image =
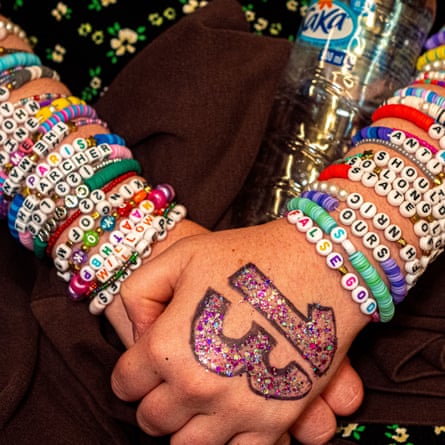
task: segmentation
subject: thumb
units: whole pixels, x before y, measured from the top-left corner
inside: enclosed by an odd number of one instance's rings
[[[183,241],[180,241],[160,254],[155,258],[151,260],[132,273],[122,284],[120,291],[121,297],[129,318],[133,325],[133,335],[136,340],[148,329],[161,314],[173,295],[174,289],[188,259],[187,250],[182,248]]]

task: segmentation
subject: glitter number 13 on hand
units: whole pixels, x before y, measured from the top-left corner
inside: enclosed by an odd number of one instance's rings
[[[192,325],[191,345],[196,358],[201,365],[219,375],[229,377],[246,373],[251,390],[258,394],[277,399],[300,399],[307,395],[313,385],[309,374],[293,360],[285,368],[277,368],[271,365],[269,359],[270,352],[276,345],[276,340],[263,328],[254,322],[247,335],[237,339],[229,338],[223,335],[223,322],[226,311],[230,303],[224,296],[209,288],[198,306]],[[308,317],[304,316],[272,283],[255,265],[250,263],[244,266],[228,279],[231,286],[242,294],[243,298],[268,320],[292,345],[304,359],[310,363],[314,376],[319,377],[327,371],[334,357],[337,343],[334,313],[332,309],[315,304],[308,305]]]

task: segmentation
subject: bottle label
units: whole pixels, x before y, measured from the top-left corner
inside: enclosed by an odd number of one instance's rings
[[[311,3],[308,9],[303,23],[300,29],[299,39],[321,47],[327,44],[338,49],[345,49],[355,32],[357,27],[357,16],[349,7],[337,0],[316,0]]]

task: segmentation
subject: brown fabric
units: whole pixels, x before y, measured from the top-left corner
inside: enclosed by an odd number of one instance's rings
[[[263,133],[277,81],[289,54],[290,42],[249,34],[240,5],[234,0],[215,0],[206,8],[181,21],[163,34],[138,55],[116,80],[108,92],[97,104],[98,113],[109,122],[113,131],[124,136],[143,166],[145,174],[151,182],[170,182],[178,191],[179,199],[188,206],[191,218],[210,228],[223,227],[232,202],[253,162]],[[7,235],[7,226],[2,224],[0,265],[1,275],[0,304],[1,360],[0,369],[0,444],[24,445],[40,443],[62,445],[81,444],[161,444],[167,441],[143,436],[135,426],[133,406],[122,403],[113,396],[109,384],[110,372],[122,348],[104,319],[89,316],[85,305],[72,303],[65,297],[65,284],[58,279],[50,265],[36,260]],[[445,393],[443,355],[443,321],[445,314],[445,301],[442,297],[439,260],[428,273],[392,327],[372,327],[371,336],[364,336],[355,359],[369,387],[374,384],[366,406],[358,418],[392,422],[419,421],[430,423],[443,416],[443,404]],[[419,412],[418,406],[429,407],[429,416]],[[403,403],[391,403],[394,398],[403,399]]]
[[[289,50],[289,43],[259,37],[250,33],[241,8],[235,0],[217,0],[208,7],[182,20],[147,47],[117,80],[97,106],[100,115],[109,122],[114,132],[125,136],[152,182],[170,182],[180,191],[179,197],[192,211],[191,216],[209,227],[215,225],[225,212],[248,171],[258,145],[271,103],[272,92]],[[89,315],[86,305],[69,302],[65,294],[65,283],[58,279],[51,265],[35,259],[9,236],[6,223],[0,224],[0,268],[1,274],[0,303],[0,445],[34,445],[38,443],[54,445],[108,445],[166,444],[168,439],[148,438],[135,426],[135,406],[122,403],[112,394],[108,377],[122,349],[105,320]]]

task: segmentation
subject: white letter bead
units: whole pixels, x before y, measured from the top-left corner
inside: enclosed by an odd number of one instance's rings
[[[313,227],[313,223],[312,219],[306,216],[305,216],[298,218],[298,219],[295,225],[296,225],[297,230],[301,232],[306,232]]]
[[[371,172],[367,172],[365,173],[364,173],[361,179],[362,184],[368,187],[374,187],[377,182],[379,179],[378,175],[375,173]]]
[[[352,291],[351,295],[353,301],[357,303],[362,303],[366,301],[368,299],[369,295],[368,289],[362,286],[358,286]]]
[[[332,253],[333,247],[333,245],[331,241],[326,239],[322,239],[316,243],[316,250],[318,254],[325,257]]]
[[[397,207],[399,207],[402,203],[404,200],[404,195],[398,191],[396,190],[391,190],[387,196],[387,199],[390,205]]]
[[[347,198],[346,201],[347,205],[351,208],[355,210],[360,208],[364,201],[363,197],[358,193],[350,193]]]
[[[187,210],[185,206],[181,204],[176,204],[173,208],[169,213],[168,215],[172,217],[176,222],[178,222],[185,218],[187,213]]]
[[[344,262],[342,255],[338,253],[332,252],[326,258],[326,263],[329,268],[332,269],[336,270],[343,266]]]
[[[347,239],[347,234],[346,230],[342,227],[337,226],[333,228],[330,234],[331,240],[335,243],[340,244],[345,240]]]
[[[414,233],[418,236],[422,236],[427,235],[430,231],[430,225],[424,220],[420,220],[413,224]]]
[[[111,213],[112,209],[111,205],[108,201],[104,200],[96,203],[96,209],[98,213],[102,216],[108,215]]]
[[[445,126],[442,125],[438,123],[433,123],[435,124],[431,125],[428,131],[429,136],[436,140],[438,140],[444,136],[445,136]]]
[[[69,263],[67,260],[63,260],[57,257],[55,257],[53,262],[56,269],[61,272],[66,272],[68,269],[69,271]]]
[[[381,171],[379,175],[379,179],[384,180],[390,183],[391,183],[395,180],[397,176],[395,172],[387,168]]]
[[[432,214],[433,218],[437,219],[441,219],[445,217],[445,204],[441,203],[443,204],[440,204],[433,206],[432,210]]]
[[[341,277],[341,284],[344,289],[351,291],[357,288],[359,281],[356,275],[350,272],[347,273]]]
[[[404,261],[414,261],[417,255],[417,251],[414,245],[407,244],[407,245],[402,248],[399,252],[400,258]]]
[[[348,179],[352,181],[358,182],[361,180],[363,173],[363,172],[360,167],[353,167],[348,170]]]
[[[365,235],[368,231],[369,228],[367,223],[363,220],[356,220],[351,226],[351,230],[354,235],[357,236],[361,237]]]
[[[373,257],[376,261],[381,262],[385,261],[390,258],[390,252],[389,248],[383,245],[379,245],[373,249]]]
[[[86,282],[90,282],[94,280],[95,276],[94,270],[89,266],[87,265],[85,265],[80,269],[79,274],[80,278],[84,281]]]
[[[393,224],[388,225],[384,230],[384,234],[385,238],[389,241],[393,241],[394,242],[400,239],[402,232],[399,226],[398,226],[394,224]]]
[[[67,244],[63,243],[60,243],[56,248],[56,252],[55,252],[57,257],[62,260],[68,260],[72,252],[72,250]]]
[[[373,218],[377,212],[377,208],[375,204],[370,202],[364,202],[360,208],[359,211],[361,216],[365,218]]]
[[[356,215],[354,211],[348,208],[344,209],[340,211],[339,219],[341,223],[348,226],[352,224],[356,219]]]
[[[413,217],[416,213],[416,207],[411,202],[405,201],[404,201],[399,208],[399,211],[402,216],[406,218],[408,218]]]
[[[303,213],[301,210],[296,209],[288,212],[287,215],[288,222],[292,224],[296,224],[299,218],[305,215]]]
[[[137,244],[135,249],[141,257],[146,258],[151,254],[151,249],[150,244],[147,240],[143,239],[137,243]]]
[[[93,217],[88,215],[84,215],[80,217],[79,221],[79,225],[81,229],[86,231],[91,230],[93,229],[95,225],[95,221]]]
[[[372,315],[377,309],[377,301],[372,298],[368,298],[366,301],[361,304],[360,305],[360,310],[363,314],[368,315]]]
[[[415,259],[415,260],[405,262],[404,268],[407,273],[414,274],[421,272],[422,268],[421,264],[419,260]]]
[[[320,240],[323,238],[323,231],[318,227],[314,227],[312,228],[306,232],[306,239],[310,242],[315,244]]]
[[[388,152],[384,151],[377,151],[374,156],[374,160],[377,166],[379,167],[383,167],[387,165],[389,161],[390,157]]]
[[[425,218],[431,214],[432,208],[431,204],[425,201],[421,201],[417,204],[416,205],[416,211],[420,218]]]
[[[419,239],[419,247],[422,251],[426,251],[426,252],[430,251],[433,247],[433,238],[430,236],[424,236]]]
[[[390,192],[392,189],[391,183],[389,181],[385,180],[381,180],[377,181],[374,187],[375,191],[375,193],[379,196],[387,196]]]

